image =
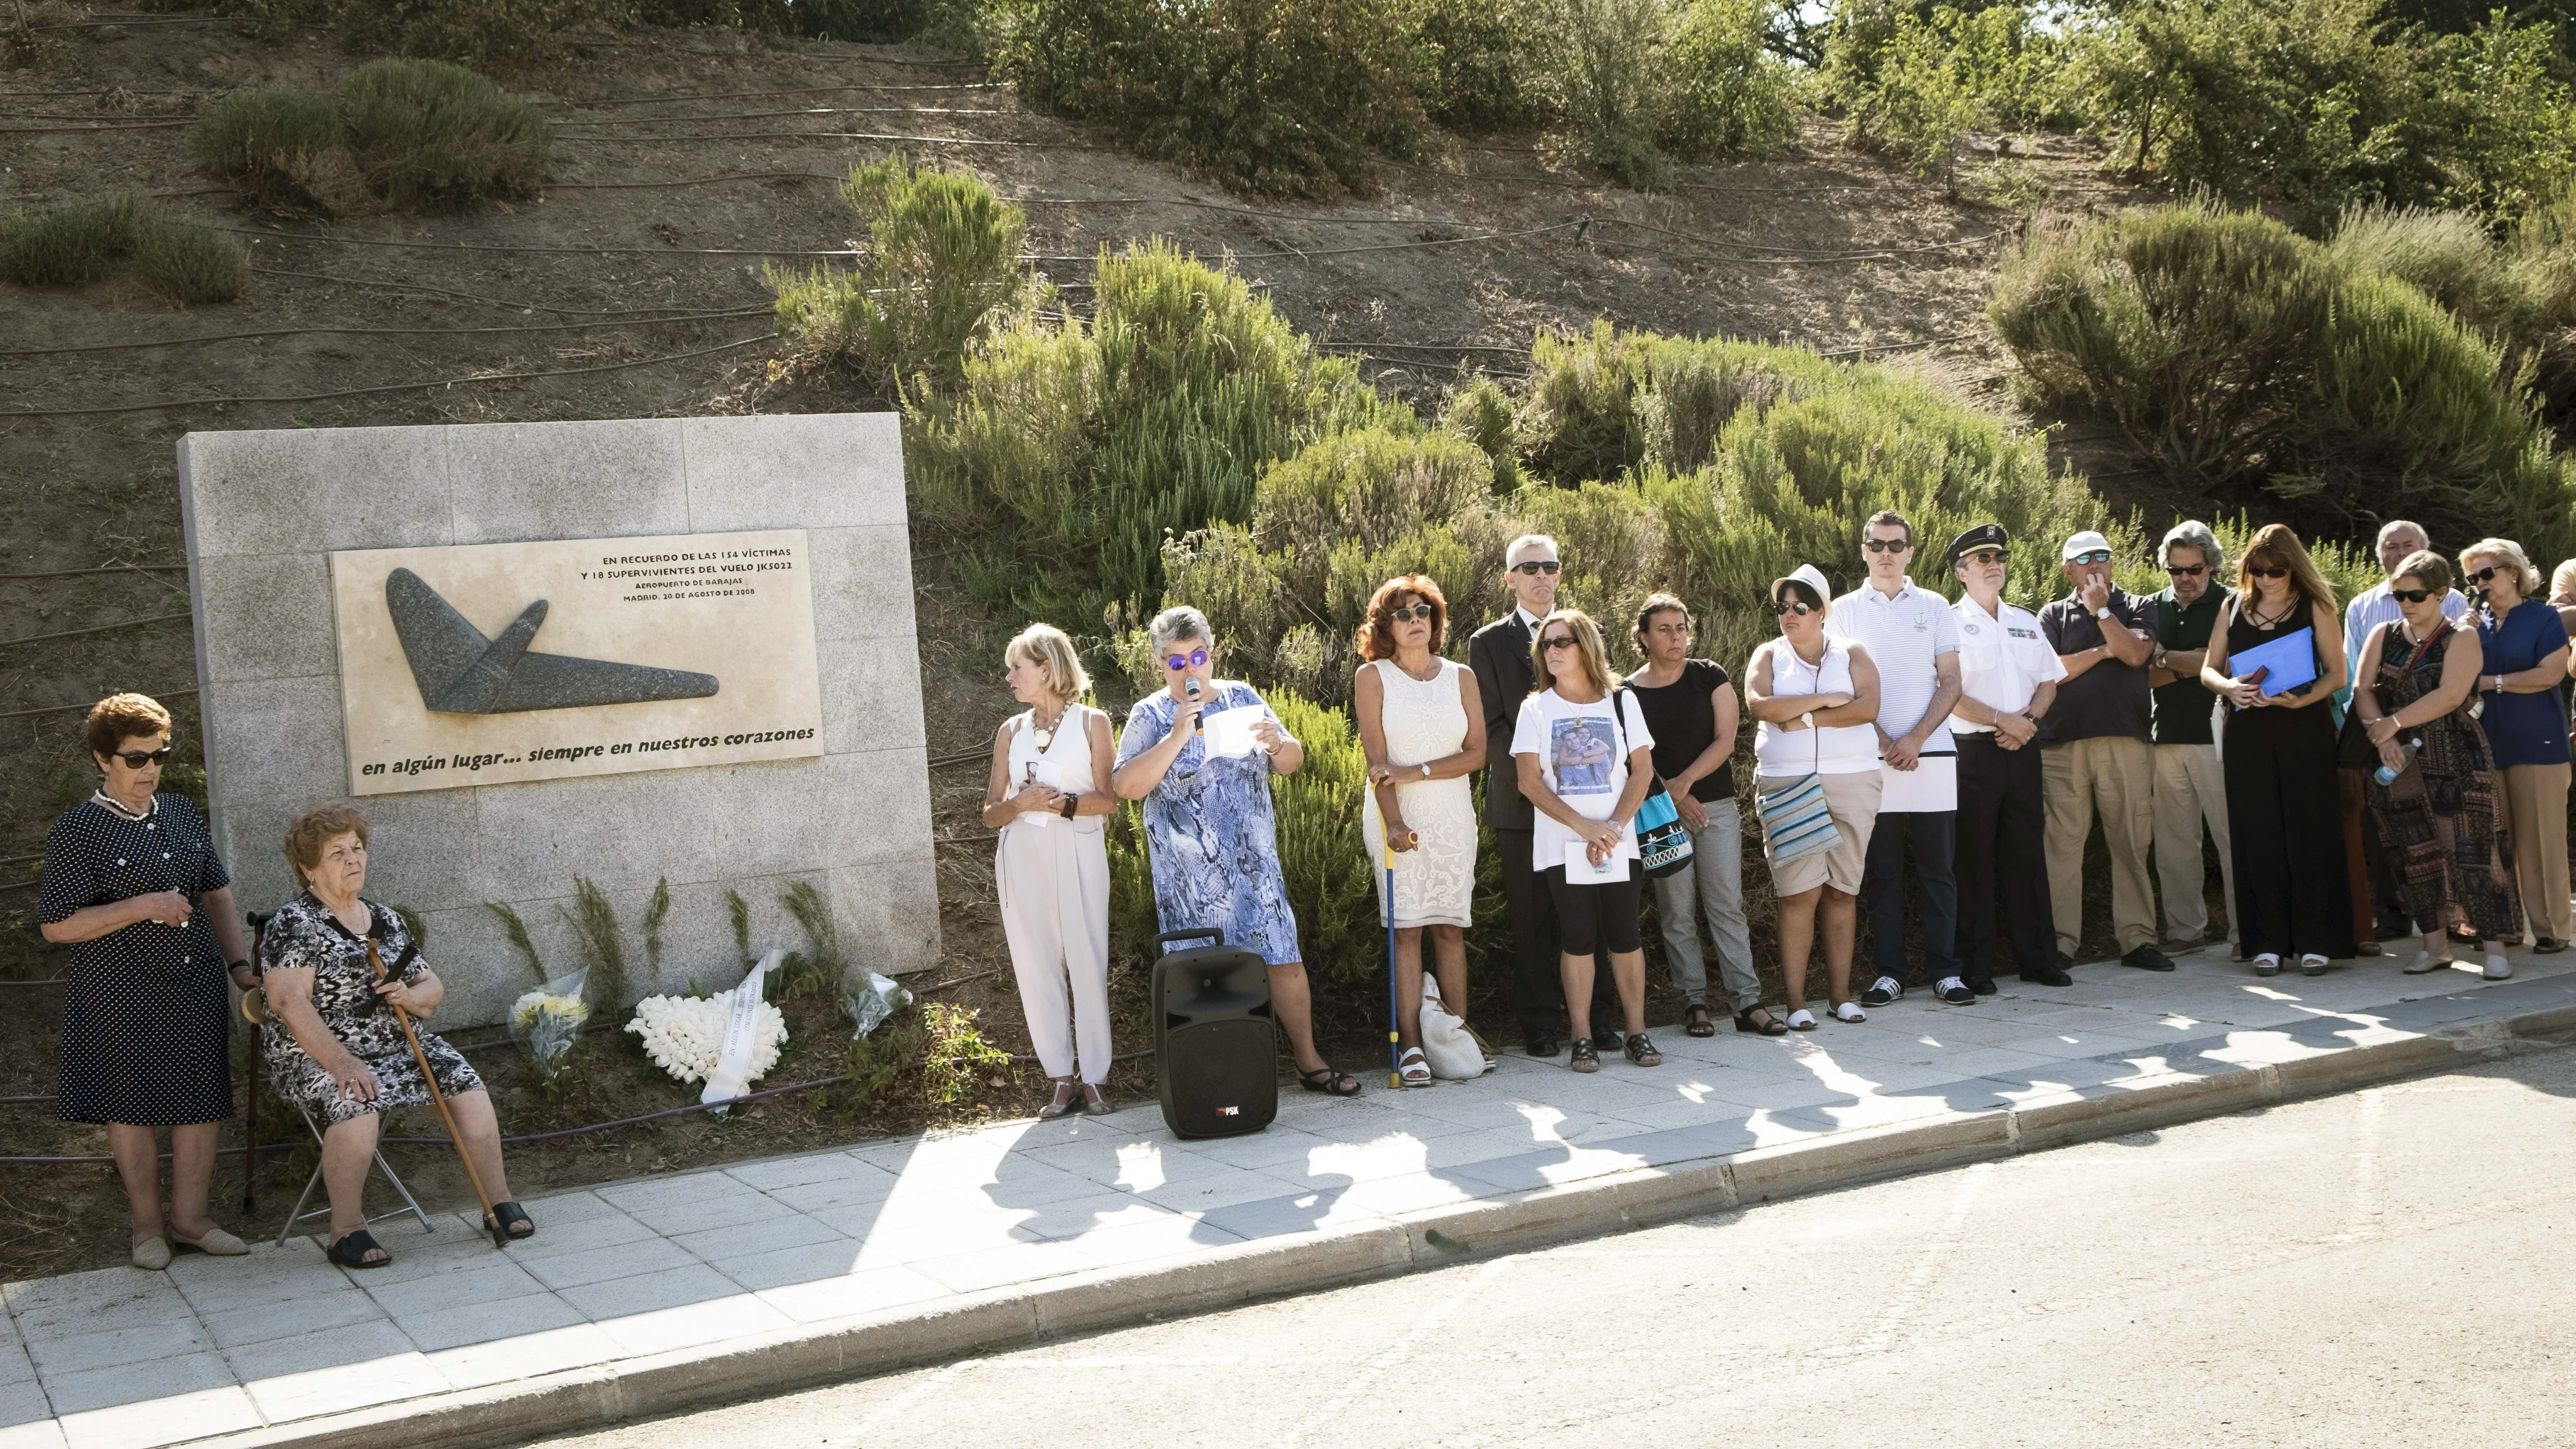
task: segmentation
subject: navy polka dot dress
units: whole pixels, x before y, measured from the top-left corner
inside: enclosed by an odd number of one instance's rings
[[[75,946],[67,983],[59,1066],[58,1117],[70,1122],[174,1125],[226,1120],[232,1115],[233,1095],[228,1053],[231,1007],[228,973],[203,905],[183,928],[143,920]],[[62,814],[48,836],[39,905],[39,921],[52,925],[88,907],[172,889],[193,898],[230,885],[230,877],[215,854],[203,819],[185,796],[160,794],[146,817],[135,820],[92,799]]]

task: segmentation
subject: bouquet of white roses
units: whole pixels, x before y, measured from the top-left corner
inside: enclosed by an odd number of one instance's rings
[[[640,1036],[647,1055],[680,1083],[703,1081],[718,1064],[735,992],[730,990],[707,997],[655,996],[640,1000],[626,1030]],[[776,1006],[761,1002],[746,1080],[755,1080],[775,1066],[787,1036],[786,1019]]]
[[[555,979],[515,999],[508,1020],[509,1034],[522,1048],[548,1097],[559,1099],[571,1083],[572,1055],[580,1029],[592,1013],[583,995],[588,972],[586,968]]]

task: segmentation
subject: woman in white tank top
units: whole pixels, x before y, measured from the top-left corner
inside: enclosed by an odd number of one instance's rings
[[[1120,807],[1109,781],[1113,753],[1107,715],[1075,701],[1091,687],[1067,636],[1048,625],[1033,625],[1006,646],[1006,682],[1029,710],[1005,722],[997,733],[982,820],[1000,833],[994,870],[1004,927],[1035,1053],[1057,1089],[1041,1118],[1111,1110],[1102,1089],[1112,1057],[1106,984],[1109,884],[1102,819]]]
[[[1818,1024],[1804,1002],[1808,959],[1819,929],[1824,939],[1828,993],[1835,1018],[1851,1023],[1866,1019],[1848,993],[1858,894],[1878,805],[1881,779],[1875,729],[1879,700],[1879,676],[1863,645],[1824,634],[1831,589],[1819,570],[1804,564],[1790,576],[1774,581],[1771,592],[1781,636],[1757,648],[1746,670],[1747,707],[1757,720],[1757,800],[1774,800],[1815,776],[1838,837],[1832,850],[1782,862],[1773,857],[1771,831],[1764,831],[1778,905],[1783,970],[1791,1029],[1810,1030]]]

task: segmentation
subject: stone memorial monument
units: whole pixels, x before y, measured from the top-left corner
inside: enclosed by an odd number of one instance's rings
[[[269,909],[295,889],[278,845],[287,819],[307,805],[354,798],[373,823],[369,896],[419,913],[452,1000],[441,1023],[491,1022],[533,981],[487,902],[509,905],[557,972],[582,960],[567,915],[577,876],[601,886],[628,926],[629,994],[729,985],[739,973],[726,895],[749,902],[755,943],[802,944],[777,897],[798,880],[821,890],[855,963],[891,974],[930,967],[938,953],[938,916],[897,418],[874,413],[188,434],[178,445],[214,834],[246,908]],[[644,963],[639,921],[658,881],[672,890],[660,980]]]

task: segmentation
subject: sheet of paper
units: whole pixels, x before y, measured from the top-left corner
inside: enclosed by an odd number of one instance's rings
[[[1566,878],[1569,884],[1599,884],[1623,881],[1629,877],[1630,860],[1623,854],[1614,854],[1604,865],[1597,867],[1590,864],[1587,845],[1578,841],[1566,845]]]
[[[1202,724],[1206,750],[1211,757],[1228,758],[1246,756],[1263,748],[1252,732],[1254,726],[1265,718],[1259,709],[1239,707],[1221,713],[1202,715]]]

